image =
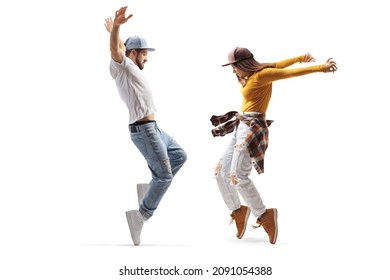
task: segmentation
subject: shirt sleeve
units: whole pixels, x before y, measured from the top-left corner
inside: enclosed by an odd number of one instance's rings
[[[120,64],[112,59],[111,58],[110,65],[110,73],[112,77],[113,78],[115,79],[121,70],[122,72],[125,67],[125,64],[126,58],[124,55]]]
[[[325,67],[323,66],[325,65],[314,65],[316,66],[312,66],[292,69],[288,69],[268,68],[262,70],[262,71],[258,72],[258,75],[257,80],[263,84],[271,83],[274,81],[301,76],[316,72],[324,72]]]
[[[302,62],[304,58],[304,55],[296,57],[280,61],[276,63],[276,68],[282,69],[280,68],[285,68],[299,62]]]

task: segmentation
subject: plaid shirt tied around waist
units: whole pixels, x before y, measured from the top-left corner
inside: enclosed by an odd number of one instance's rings
[[[213,136],[224,136],[234,131],[240,120],[250,127],[250,129],[244,141],[243,145],[247,148],[253,164],[258,174],[264,173],[264,160],[265,152],[268,146],[268,127],[274,121],[266,119],[264,114],[248,113],[240,114],[236,111],[230,111],[225,114],[218,116],[213,115],[210,120],[212,124],[215,128],[211,131]]]

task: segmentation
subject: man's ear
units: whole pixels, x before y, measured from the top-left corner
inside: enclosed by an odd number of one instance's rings
[[[135,58],[136,56],[137,58],[137,51],[133,49],[132,51],[131,49],[131,54],[133,54]]]

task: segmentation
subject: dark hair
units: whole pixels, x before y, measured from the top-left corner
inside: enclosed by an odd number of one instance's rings
[[[138,56],[139,49],[126,49],[125,54],[125,55],[127,58],[130,54],[132,50],[135,50]]]
[[[277,64],[273,63],[261,63],[257,61],[253,58],[249,58],[247,59],[233,63],[233,65],[243,71],[253,74],[262,70],[266,68],[275,68]],[[244,84],[243,83],[242,79],[237,76],[238,81],[242,84]]]
[[[244,71],[248,72],[252,72],[252,73],[260,71],[266,68],[275,68],[277,64],[273,63],[260,63],[253,58],[250,58],[234,63],[234,66]]]

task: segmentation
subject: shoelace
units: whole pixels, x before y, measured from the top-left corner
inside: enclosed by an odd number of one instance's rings
[[[234,211],[231,215],[231,219],[229,225],[234,221],[236,217],[235,218],[235,214]]]
[[[254,229],[258,229],[257,228],[261,227],[261,224],[259,223],[256,225],[252,225],[253,230]]]

